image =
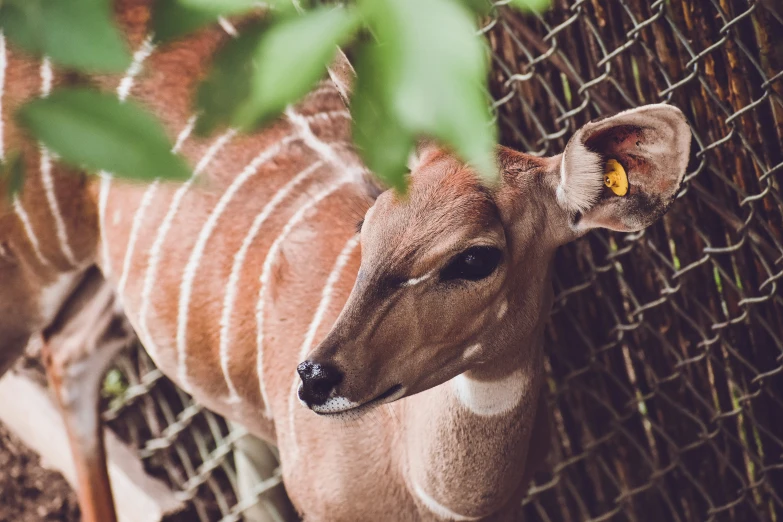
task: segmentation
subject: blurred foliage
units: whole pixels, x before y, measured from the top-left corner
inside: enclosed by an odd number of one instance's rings
[[[360,0],[340,6],[318,6],[304,11],[297,0],[159,0],[154,6],[152,24],[154,41],[159,46],[218,21],[220,17],[265,13],[263,20],[244,25],[240,36],[227,44],[215,57],[212,68],[197,93],[195,104],[199,116],[196,131],[204,135],[223,125],[246,131],[255,129],[276,117],[290,104],[297,102],[321,79],[338,46],[351,46],[356,56],[357,81],[352,102],[355,142],[368,167],[387,183],[404,191],[407,160],[418,137],[431,137],[450,147],[488,179],[495,176],[493,155],[496,133],[486,102],[487,52],[483,41],[476,34],[478,16],[486,14],[493,5],[486,0]],[[102,170],[133,179],[182,178],[190,172],[182,159],[171,152],[172,145],[159,122],[135,104],[89,89],[64,89],[25,104],[16,116],[24,127],[64,161],[93,170]],[[0,26],[11,43],[33,54],[48,56],[55,65],[84,73],[115,72],[128,68],[130,60],[122,35],[111,18],[111,0],[0,0]],[[550,0],[510,0],[507,4],[523,10],[546,9]]]
[[[181,157],[172,154],[165,131],[158,120],[131,101],[123,102],[113,95],[80,88],[64,88],[53,92],[50,96],[33,100],[22,107],[18,115],[19,121],[47,147],[68,163],[89,169],[122,172],[126,177],[151,180],[156,178],[187,179],[191,170]]]
[[[112,18],[111,4],[105,0],[3,0],[0,4],[0,26],[10,41],[29,52],[38,55],[46,55],[55,63],[63,67],[92,72],[121,72],[127,68],[131,59],[123,37]]]
[[[12,151],[7,157],[0,160],[0,177],[3,181],[3,185],[6,189],[6,197],[10,199],[21,191],[23,184],[23,180],[25,164],[22,154],[17,151]]]
[[[120,370],[116,368],[112,368],[105,374],[101,390],[101,395],[109,401],[108,407],[110,410],[119,406],[123,403],[123,399],[129,388],[129,384],[127,380]]]

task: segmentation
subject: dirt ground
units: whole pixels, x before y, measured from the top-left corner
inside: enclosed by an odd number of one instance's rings
[[[42,468],[37,454],[25,446],[0,423],[0,522],[38,522],[43,521],[76,522],[80,520],[77,497],[61,474]]]

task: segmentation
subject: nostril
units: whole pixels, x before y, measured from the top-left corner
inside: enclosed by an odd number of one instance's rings
[[[313,363],[312,361],[305,361],[296,368],[302,381],[302,386],[299,395],[301,399],[310,404],[323,404],[329,397],[332,392],[343,379],[342,373],[336,368],[330,365],[326,364]]]
[[[297,371],[301,379],[304,381],[309,378],[312,372],[313,364],[310,360],[300,363],[297,367]]]

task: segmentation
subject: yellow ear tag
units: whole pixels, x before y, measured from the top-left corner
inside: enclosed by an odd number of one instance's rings
[[[627,194],[629,185],[627,175],[624,169],[620,163],[613,159],[609,159],[606,164],[604,183],[609,188],[618,196],[623,196]]]

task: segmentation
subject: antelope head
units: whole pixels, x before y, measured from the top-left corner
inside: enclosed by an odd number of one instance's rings
[[[355,285],[330,333],[297,368],[302,380],[298,392],[300,401],[319,415],[363,410],[432,388],[463,373],[511,367],[533,357],[549,313],[551,300],[550,267],[554,249],[597,227],[626,232],[641,230],[659,218],[675,198],[688,162],[691,134],[682,112],[668,105],[649,105],[585,125],[571,138],[562,154],[545,159],[499,147],[496,157],[501,179],[493,186],[483,185],[476,173],[449,153],[430,145],[421,148],[418,163],[412,169],[408,194],[403,197],[390,190],[381,195],[367,213],[361,227],[362,262]],[[608,160],[619,162],[623,179],[627,176],[627,191],[620,196],[605,176]]]

